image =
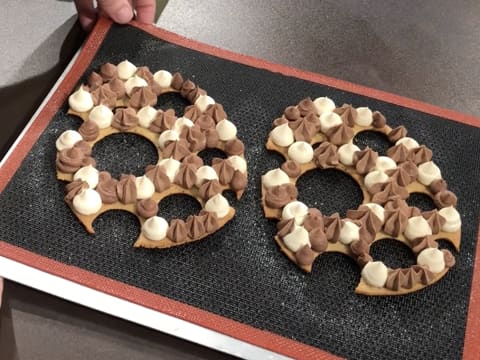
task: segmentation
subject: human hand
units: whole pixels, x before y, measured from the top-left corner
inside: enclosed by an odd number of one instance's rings
[[[3,282],[3,278],[0,277],[0,306],[1,308],[2,300],[3,286],[4,280]]]
[[[154,21],[156,0],[97,0],[98,7],[95,9],[93,0],[74,0],[79,17],[80,24],[84,30],[89,31],[92,29],[97,17],[98,12],[99,13],[110,18],[117,23],[123,24],[129,22],[134,16],[134,11],[136,14],[136,18],[139,22],[151,24]]]

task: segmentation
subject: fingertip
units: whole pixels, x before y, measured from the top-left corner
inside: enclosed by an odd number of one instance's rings
[[[136,20],[137,20],[142,23],[148,24],[152,24],[154,21],[154,17],[155,13],[153,11],[152,13],[146,12],[137,11]]]
[[[156,5],[155,1],[149,0],[137,0],[135,4],[136,14],[136,19],[140,22],[148,24],[152,24],[154,22]]]
[[[80,24],[83,30],[87,32],[90,32],[92,29],[95,23],[95,19],[93,19],[90,17],[80,16],[79,19]]]
[[[129,5],[125,4],[116,11],[110,14],[109,14],[112,19],[113,20],[118,23],[123,24],[128,23],[133,17],[133,11],[131,7]]]

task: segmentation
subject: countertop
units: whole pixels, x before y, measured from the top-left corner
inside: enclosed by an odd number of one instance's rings
[[[447,0],[405,1],[315,1],[226,1],[216,0],[200,1],[170,0],[157,22],[160,27],[211,45],[383,90],[480,117],[480,3],[476,0],[454,2]],[[7,281],[0,325],[0,359],[170,359],[231,358],[226,355],[100,313]],[[2,3],[3,20],[0,26],[0,70],[3,75],[0,79],[1,119],[0,153],[4,153],[36,109],[83,40],[84,35],[78,27],[73,3],[69,1],[41,2],[30,0],[19,1],[7,0]]]

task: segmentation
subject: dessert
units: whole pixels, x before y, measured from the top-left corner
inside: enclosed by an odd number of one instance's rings
[[[441,279],[455,263],[455,257],[447,249],[438,249],[437,239],[449,240],[458,252],[460,246],[461,230],[461,218],[456,208],[457,198],[448,188],[439,168],[432,159],[432,151],[407,135],[407,130],[402,126],[392,129],[387,125],[385,115],[365,107],[354,107],[347,104],[337,107],[332,99],[320,97],[312,101],[309,97],[294,106],[287,107],[281,117],[275,120],[267,142],[266,147],[283,155],[285,162],[278,168],[270,170],[262,176],[262,204],[266,217],[278,220],[275,241],[288,258],[306,272],[311,272],[313,261],[324,252],[339,252],[353,258],[361,268],[361,279],[356,289],[357,293],[368,295],[396,295],[410,293],[426,287]],[[341,218],[338,213],[326,216],[318,209],[309,207],[298,200],[297,180],[305,173],[314,169],[332,169],[344,172],[353,178],[362,189],[363,201],[359,208],[348,210],[345,218]],[[409,268],[390,269],[383,262],[371,258],[369,245],[382,239],[395,239],[407,245],[417,257],[417,263]],[[383,156],[368,147],[362,149],[353,143],[354,136],[363,131],[375,131],[387,136],[392,145]],[[437,208],[426,212],[409,205],[406,201],[411,193],[422,193],[428,195]]]
[[[243,143],[238,139],[236,126],[228,119],[223,107],[192,81],[184,79],[181,74],[160,70],[152,74],[147,67],[138,67],[126,60],[116,65],[108,63],[102,65],[98,72],[92,72],[88,78],[88,84],[82,84],[68,99],[69,107],[68,114],[80,117],[84,123],[76,130],[67,130],[60,135],[56,142],[57,153],[56,164],[58,179],[67,181],[65,201],[88,232],[93,233],[93,221],[101,214],[109,210],[118,209],[129,211],[137,216],[141,225],[141,231],[134,247],[166,248],[202,239],[225,225],[234,215],[234,210],[222,194],[225,189],[233,190],[239,199],[247,186],[247,171]],[[137,134],[152,142],[157,147],[159,162],[147,166],[143,175],[137,177],[131,174],[124,174],[117,180],[109,173],[96,168],[96,162],[92,155],[92,148],[99,141],[107,136],[121,132]],[[169,224],[158,212],[158,203],[164,198],[174,194],[186,194],[195,198],[202,206],[201,212],[186,219],[172,219]],[[177,93],[190,102],[181,117],[177,117],[173,109],[156,109],[157,97],[170,92]],[[224,152],[227,158],[214,158],[211,165],[205,164],[198,152],[210,148],[215,148]]]

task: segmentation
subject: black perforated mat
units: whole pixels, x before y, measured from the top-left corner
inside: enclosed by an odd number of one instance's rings
[[[86,73],[99,68],[103,62],[118,63],[126,58],[138,66],[147,64],[153,72],[160,69],[180,72],[203,88],[218,102],[222,103],[245,145],[249,171],[248,189],[240,202],[229,198],[236,208],[236,217],[217,233],[202,241],[189,245],[161,251],[136,249],[131,247],[140,229],[134,216],[121,212],[106,213],[95,222],[96,235],[88,235],[64,202],[64,183],[55,179],[55,140],[65,130],[78,128],[80,121],[66,114],[66,105],[56,114],[0,197],[0,239],[33,252],[194,306],[346,357],[360,359],[456,359],[461,358],[475,251],[480,201],[478,182],[480,175],[480,129],[355,94],[231,62],[161,41],[135,28],[113,26]],[[343,255],[327,254],[318,257],[311,274],[304,274],[279,251],[274,241],[275,222],[264,219],[260,203],[260,175],[280,164],[280,157],[265,150],[265,144],[272,121],[281,115],[286,106],[295,104],[307,97],[329,96],[339,105],[346,103],[378,110],[385,114],[390,126],[405,125],[414,139],[432,149],[434,161],[439,165],[450,189],[457,194],[463,223],[461,251],[456,256],[457,264],[439,283],[417,293],[400,297],[368,297],[356,295],[354,289],[359,279],[359,269],[353,261]],[[300,200],[329,214],[358,206],[362,196],[353,180],[334,171],[314,171],[300,180]],[[118,135],[95,147],[95,155],[102,169],[141,173],[145,164],[157,162],[149,144],[133,135]],[[413,260],[412,255],[396,242],[386,241],[373,246],[372,254],[392,266],[409,266]],[[181,199],[169,202],[169,217],[179,213],[185,203]],[[175,97],[169,97],[162,106],[175,105],[178,116],[185,103]],[[367,137],[357,142],[374,146],[378,139]],[[429,207],[429,202],[419,198],[422,207]],[[129,152],[125,161],[118,149]]]

